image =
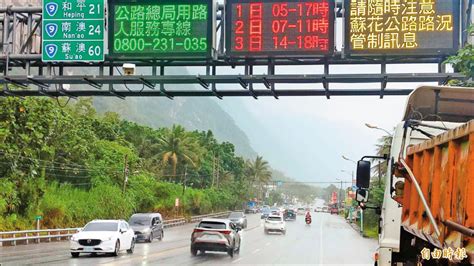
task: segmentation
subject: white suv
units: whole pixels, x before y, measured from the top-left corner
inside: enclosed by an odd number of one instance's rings
[[[129,253],[133,253],[135,244],[135,237],[134,230],[130,228],[128,223],[123,220],[93,220],[86,225],[82,230],[71,237],[70,244],[70,250],[72,257],[78,257],[80,253],[89,253],[93,254],[100,253],[108,253],[117,256],[120,251],[125,250]]]
[[[267,235],[270,232],[281,232],[282,234],[286,234],[286,224],[282,216],[278,215],[271,215],[265,220],[264,227],[264,231]]]

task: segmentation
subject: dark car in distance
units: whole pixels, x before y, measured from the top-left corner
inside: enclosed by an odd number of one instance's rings
[[[285,210],[284,214],[283,212],[283,218],[284,216],[285,221],[292,221],[296,220],[296,212],[294,210],[288,209],[289,210]]]
[[[159,238],[157,239],[162,240],[164,236],[163,227],[163,221],[162,217],[160,213],[138,213],[132,215],[129,220],[130,227],[134,230],[137,242],[141,240],[148,242],[152,242],[154,238]]]
[[[247,219],[244,213],[242,212],[231,212],[228,217],[228,219],[232,221],[237,227],[242,228],[247,228]]]
[[[261,219],[265,219],[268,218],[268,217],[271,213],[270,209],[268,208],[263,208],[261,212]]]

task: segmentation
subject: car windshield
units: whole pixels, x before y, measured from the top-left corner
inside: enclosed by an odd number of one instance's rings
[[[302,208],[298,208],[299,211],[304,211],[306,209]]]
[[[200,228],[215,229],[226,229],[226,224],[221,222],[213,222],[203,221],[205,222],[201,222],[198,227]]]
[[[150,225],[150,223],[151,223],[149,218],[141,217],[132,217],[129,222],[129,224],[133,226],[134,225],[141,225],[143,226]]]
[[[235,218],[239,218],[243,217],[242,213],[238,212],[232,212],[234,213],[230,213],[229,218],[231,219]]]
[[[273,216],[267,218],[269,219],[267,220],[272,221],[281,221],[281,217],[271,217]]]
[[[83,230],[84,231],[117,231],[118,225],[118,223],[116,222],[93,222],[95,223],[90,223],[85,226]]]
[[[268,209],[263,209],[262,212],[263,213],[265,214],[270,213],[270,210]]]

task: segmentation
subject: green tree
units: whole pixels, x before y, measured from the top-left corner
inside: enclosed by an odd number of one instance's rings
[[[257,194],[262,198],[263,189],[264,185],[268,184],[271,180],[272,174],[270,170],[268,162],[264,160],[262,156],[257,156],[254,161],[248,160],[246,164],[246,169],[248,178],[250,182],[256,185],[258,189]]]
[[[199,164],[199,160],[203,152],[200,148],[196,139],[192,137],[190,133],[185,131],[184,127],[177,125],[173,125],[172,129],[165,130],[163,136],[159,139],[161,146],[161,152],[159,156],[163,165],[166,166],[171,166],[172,172],[172,176],[176,177],[178,165],[182,163],[184,164],[188,164],[196,168],[197,168]]]
[[[455,80],[451,80],[449,84],[457,86],[474,87],[474,44],[466,44],[463,48],[459,49],[457,54],[448,58],[445,62],[446,63],[452,64],[456,72],[459,72],[463,74],[467,77],[467,81]],[[468,36],[473,37],[474,35],[474,25],[471,25],[468,30]]]

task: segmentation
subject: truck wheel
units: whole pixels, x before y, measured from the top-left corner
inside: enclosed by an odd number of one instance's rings
[[[232,247],[228,250],[228,254],[232,259],[234,255],[234,247]]]
[[[152,232],[151,234],[150,232],[149,238],[148,236],[147,242],[151,243],[152,242],[154,237]]]
[[[162,229],[161,232],[159,240],[162,241],[164,237],[164,232]]]

